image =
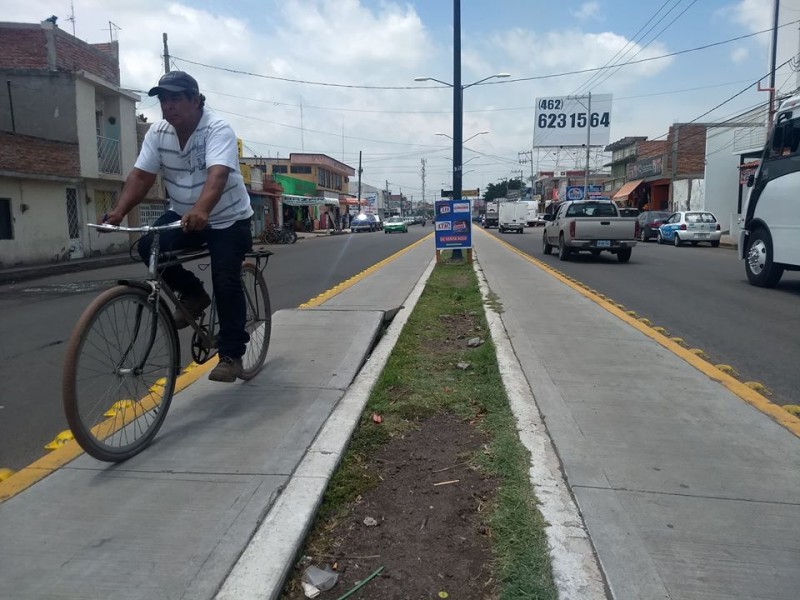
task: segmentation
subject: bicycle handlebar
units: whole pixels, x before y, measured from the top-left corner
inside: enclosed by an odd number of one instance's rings
[[[88,223],[89,227],[97,229],[101,232],[127,232],[146,233],[181,228],[182,226],[180,220],[174,222],[158,226],[147,226],[129,227],[117,225],[102,224]]]

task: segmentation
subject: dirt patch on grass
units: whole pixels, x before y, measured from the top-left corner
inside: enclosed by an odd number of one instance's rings
[[[496,598],[496,589],[492,574],[493,559],[487,520],[499,481],[475,467],[475,456],[484,450],[489,439],[477,428],[450,414],[442,414],[422,422],[419,428],[390,441],[364,467],[378,475],[379,485],[362,495],[310,542],[305,551],[310,558],[301,560],[287,587],[286,600],[305,598],[298,582],[306,565],[335,565],[340,579],[333,589],[318,596],[321,600],[336,599],[383,565],[384,571],[349,598],[360,599],[416,599],[439,598],[442,591],[452,598]],[[363,524],[369,516],[378,523],[371,526]]]

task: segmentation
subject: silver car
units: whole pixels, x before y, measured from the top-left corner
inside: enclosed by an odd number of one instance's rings
[[[696,246],[699,242],[709,243],[714,247],[719,246],[722,232],[720,224],[713,213],[705,211],[681,211],[672,214],[669,219],[658,228],[658,243],[672,243],[677,247],[686,242]]]

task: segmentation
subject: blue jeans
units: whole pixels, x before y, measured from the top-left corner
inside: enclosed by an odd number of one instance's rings
[[[246,253],[252,249],[250,218],[237,221],[226,229],[208,229],[198,232],[185,232],[181,229],[174,229],[161,232],[159,236],[160,252],[166,252],[187,249],[199,248],[206,244],[210,253],[213,289],[220,326],[218,335],[219,355],[238,359],[244,355],[249,336],[245,329],[246,319],[246,304],[241,282],[241,267]],[[173,291],[186,295],[198,295],[203,293],[203,283],[195,274],[179,265],[159,269],[161,277]],[[153,234],[148,234],[139,240],[138,251],[144,262],[148,263]],[[172,211],[168,211],[153,224],[160,225],[180,220],[180,216]]]

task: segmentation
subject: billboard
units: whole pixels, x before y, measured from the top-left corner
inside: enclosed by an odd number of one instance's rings
[[[589,100],[588,96],[537,98],[536,105],[533,146],[585,146],[587,142],[587,125],[590,130],[589,144],[593,146],[604,146],[609,144],[612,108],[612,94],[592,94],[591,99],[591,114],[588,114]]]
[[[435,201],[435,250],[454,249],[468,249],[472,247],[471,240],[471,204],[469,200],[458,200],[449,199]]]
[[[368,204],[364,207],[363,212],[373,214],[377,214],[377,193],[365,193],[364,197]]]
[[[608,196],[604,193],[603,185],[587,185],[587,195],[589,200],[609,200]],[[579,201],[584,199],[584,186],[567,186],[566,191],[566,200],[575,201]]]

